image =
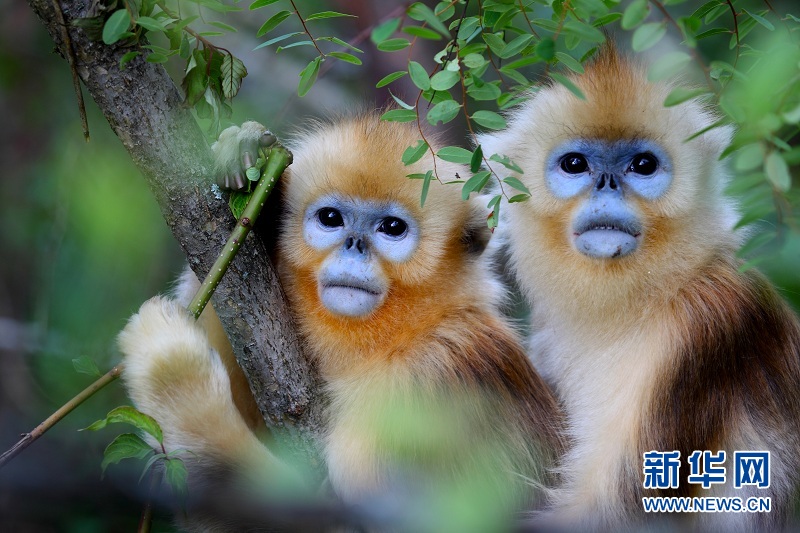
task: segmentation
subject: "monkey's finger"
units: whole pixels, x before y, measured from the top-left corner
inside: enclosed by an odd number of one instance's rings
[[[259,146],[263,148],[268,147],[272,145],[277,141],[277,137],[268,130],[264,130],[259,138]]]

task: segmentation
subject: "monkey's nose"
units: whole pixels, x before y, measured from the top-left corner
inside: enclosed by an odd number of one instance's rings
[[[617,179],[614,174],[610,173],[602,173],[599,178],[596,184],[596,190],[601,191],[605,189],[606,187],[611,190],[618,190],[618,183]]]
[[[356,238],[349,236],[345,241],[345,250],[351,250],[354,246],[358,252],[362,254],[365,252],[366,246],[361,238]]]

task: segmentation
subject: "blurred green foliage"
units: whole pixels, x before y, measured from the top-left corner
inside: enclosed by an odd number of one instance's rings
[[[364,100],[382,103],[394,95],[406,108],[393,111],[392,119],[450,123],[443,135],[454,145],[468,146],[464,134],[471,128],[502,127],[500,112],[549,73],[569,87],[568,77],[601,41],[601,27],[622,28],[617,41],[648,54],[653,78],[677,72],[720,103],[728,121],[739,126],[732,165],[736,173],[729,192],[743,201],[745,222],[755,222],[745,254],[780,287],[796,308],[800,310],[800,237],[797,182],[800,63],[797,9],[793,1],[667,2],[592,0],[517,2],[484,0],[485,28],[477,26],[478,5],[424,2],[408,8],[393,0],[348,2],[348,10],[360,18],[320,16],[306,29],[297,16],[275,15],[292,8],[288,1],[255,0],[256,9],[218,14],[223,22],[210,29],[203,20],[190,22],[198,35],[185,34],[178,22],[146,1],[152,20],[126,21],[117,14],[117,40],[150,33],[149,61],[164,63],[177,81],[187,74],[188,46],[229,53],[226,68],[222,58],[189,85],[203,124],[213,130],[251,118],[267,123],[276,133],[306,116],[335,112]],[[26,4],[0,3],[0,98],[3,175],[0,179],[0,449],[7,447],[94,379],[74,371],[71,360],[87,355],[104,371],[119,360],[114,339],[127,317],[148,297],[167,289],[184,262],[144,182],[96,108],[89,102],[90,144],[83,141],[66,62],[50,53],[53,45]],[[76,432],[127,399],[116,383],[84,405],[0,472],[0,517],[8,530],[97,532],[134,529],[146,489],[138,485],[139,467],[114,466],[105,483],[100,485],[100,460],[110,435]],[[305,17],[337,8],[332,2],[296,3]],[[472,163],[475,156],[462,149],[438,154]],[[235,55],[248,67],[247,77],[232,59]],[[452,31],[462,42],[455,46],[444,37]],[[738,40],[733,33],[732,5],[737,15]],[[224,116],[240,84],[230,117]],[[453,506],[468,505],[464,499],[453,498]],[[395,427],[415,430],[399,419]],[[469,509],[459,509],[459,516],[470,517]]]

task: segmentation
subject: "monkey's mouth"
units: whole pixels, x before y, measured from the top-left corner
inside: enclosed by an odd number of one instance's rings
[[[322,290],[337,289],[341,289],[347,291],[362,291],[368,294],[375,296],[380,296],[381,292],[372,288],[365,286],[350,284],[329,283],[327,284],[322,284],[321,287]]]
[[[575,229],[574,234],[577,237],[587,232],[594,231],[612,231],[625,233],[637,239],[641,234],[641,229],[638,225],[621,221],[593,221],[582,224]]]
[[[387,290],[374,280],[366,279],[357,279],[353,276],[333,276],[328,279],[319,280],[318,289],[320,300],[324,307],[334,315],[352,317],[362,317],[371,313],[383,303]]]
[[[617,220],[601,220],[587,221],[576,226],[573,232],[574,244],[579,252],[590,257],[602,259],[610,259],[625,256],[635,251],[638,247],[641,235],[641,227],[633,221]]]

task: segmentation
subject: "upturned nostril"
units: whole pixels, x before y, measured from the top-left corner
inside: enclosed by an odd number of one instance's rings
[[[352,248],[354,244],[354,240],[353,237],[347,237],[345,241],[345,248],[349,250],[350,249]]]

